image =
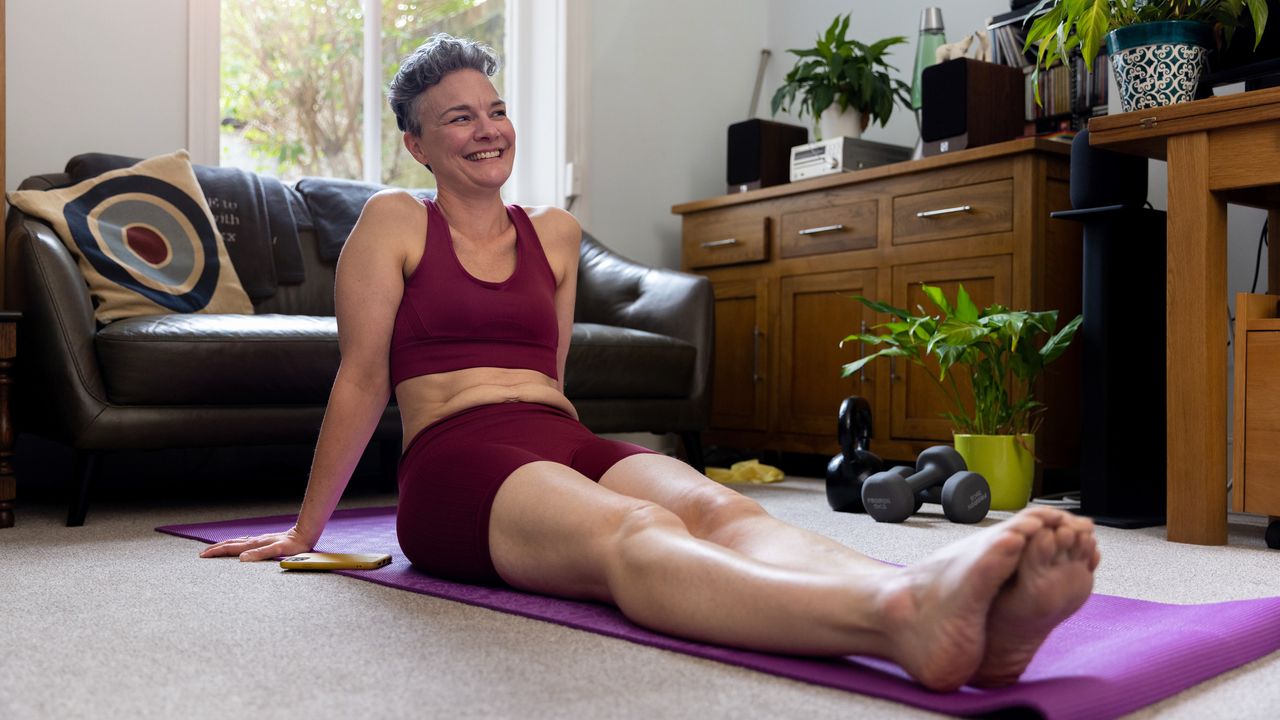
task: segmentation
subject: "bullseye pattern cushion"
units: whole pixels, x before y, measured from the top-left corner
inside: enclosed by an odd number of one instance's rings
[[[240,282],[194,174],[186,150],[148,159],[129,168],[107,173],[67,188],[44,191],[19,191],[8,194],[9,201],[20,210],[49,224],[74,256],[93,296],[96,319],[101,323],[142,315],[177,313],[253,313],[252,305]]]

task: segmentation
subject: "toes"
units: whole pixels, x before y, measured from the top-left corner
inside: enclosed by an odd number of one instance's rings
[[[1057,527],[1054,531],[1054,538],[1056,545],[1056,550],[1053,560],[1054,563],[1069,561],[1072,549],[1076,542],[1078,534],[1072,527],[1064,524]]]
[[[1028,551],[1024,554],[1024,561],[1034,565],[1050,565],[1057,551],[1056,530],[1045,530],[1038,533],[1031,538]]]
[[[1059,510],[1052,508],[1041,506],[1031,506],[1019,512],[1014,518],[1034,518],[1039,521],[1042,526],[1051,527],[1056,527],[1064,521],[1066,514]]]
[[[993,539],[987,547],[991,557],[1001,557],[1000,562],[1010,562],[1011,568],[1016,568],[1017,559],[1021,556],[1028,542],[1028,535],[1011,528],[1007,528]]]
[[[1077,562],[1089,562],[1096,552],[1096,539],[1092,532],[1082,532],[1077,534],[1077,539],[1071,553],[1071,560]]]
[[[1045,518],[1035,511],[1034,507],[1020,512],[1002,523],[1005,528],[1018,533],[1026,537],[1030,537],[1046,526]]]

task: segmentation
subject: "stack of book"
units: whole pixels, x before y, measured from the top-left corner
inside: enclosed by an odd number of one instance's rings
[[[1021,23],[1026,13],[1011,13],[1017,17],[1012,21],[996,24],[997,18],[993,18],[989,31],[993,55],[993,63],[1022,68],[1032,66],[1035,59],[1034,54],[1022,51],[1025,41],[1025,30]],[[997,17],[1004,18],[1008,16],[1003,15]]]
[[[1107,113],[1109,64],[1105,53],[1101,53],[1094,59],[1091,71],[1078,51],[1065,64],[1057,63],[1035,75],[1036,48],[1024,49],[1029,26],[1028,15],[1035,7],[1027,3],[1021,8],[992,18],[988,25],[994,62],[1021,69],[1026,77],[1025,102],[1026,135],[1043,134],[1082,129],[1090,118]],[[1037,86],[1041,103],[1035,102]]]

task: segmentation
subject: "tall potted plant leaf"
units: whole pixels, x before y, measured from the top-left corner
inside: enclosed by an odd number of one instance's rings
[[[1014,311],[997,304],[979,310],[961,284],[953,305],[939,287],[924,285],[922,290],[939,312],[933,315],[918,305],[918,314],[857,295],[857,299],[871,309],[893,319],[874,328],[883,332],[851,334],[841,342],[865,343],[882,348],[842,367],[846,378],[879,357],[900,357],[930,370],[928,374],[939,385],[953,409],[943,414],[953,424],[957,449],[971,469],[986,476],[992,488],[992,509],[1012,510],[1026,506],[1034,473],[1034,434],[1046,407],[1034,397],[1036,382],[1043,370],[1066,350],[1083,320],[1078,316],[1057,330],[1058,311]],[[971,379],[972,394],[964,392],[956,379],[960,372]]]

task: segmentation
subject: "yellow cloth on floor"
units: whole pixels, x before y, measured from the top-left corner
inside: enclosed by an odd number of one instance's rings
[[[784,478],[784,473],[779,468],[762,464],[757,460],[752,459],[736,463],[729,468],[706,467],[706,473],[711,479],[724,484],[761,484],[781,482]]]

